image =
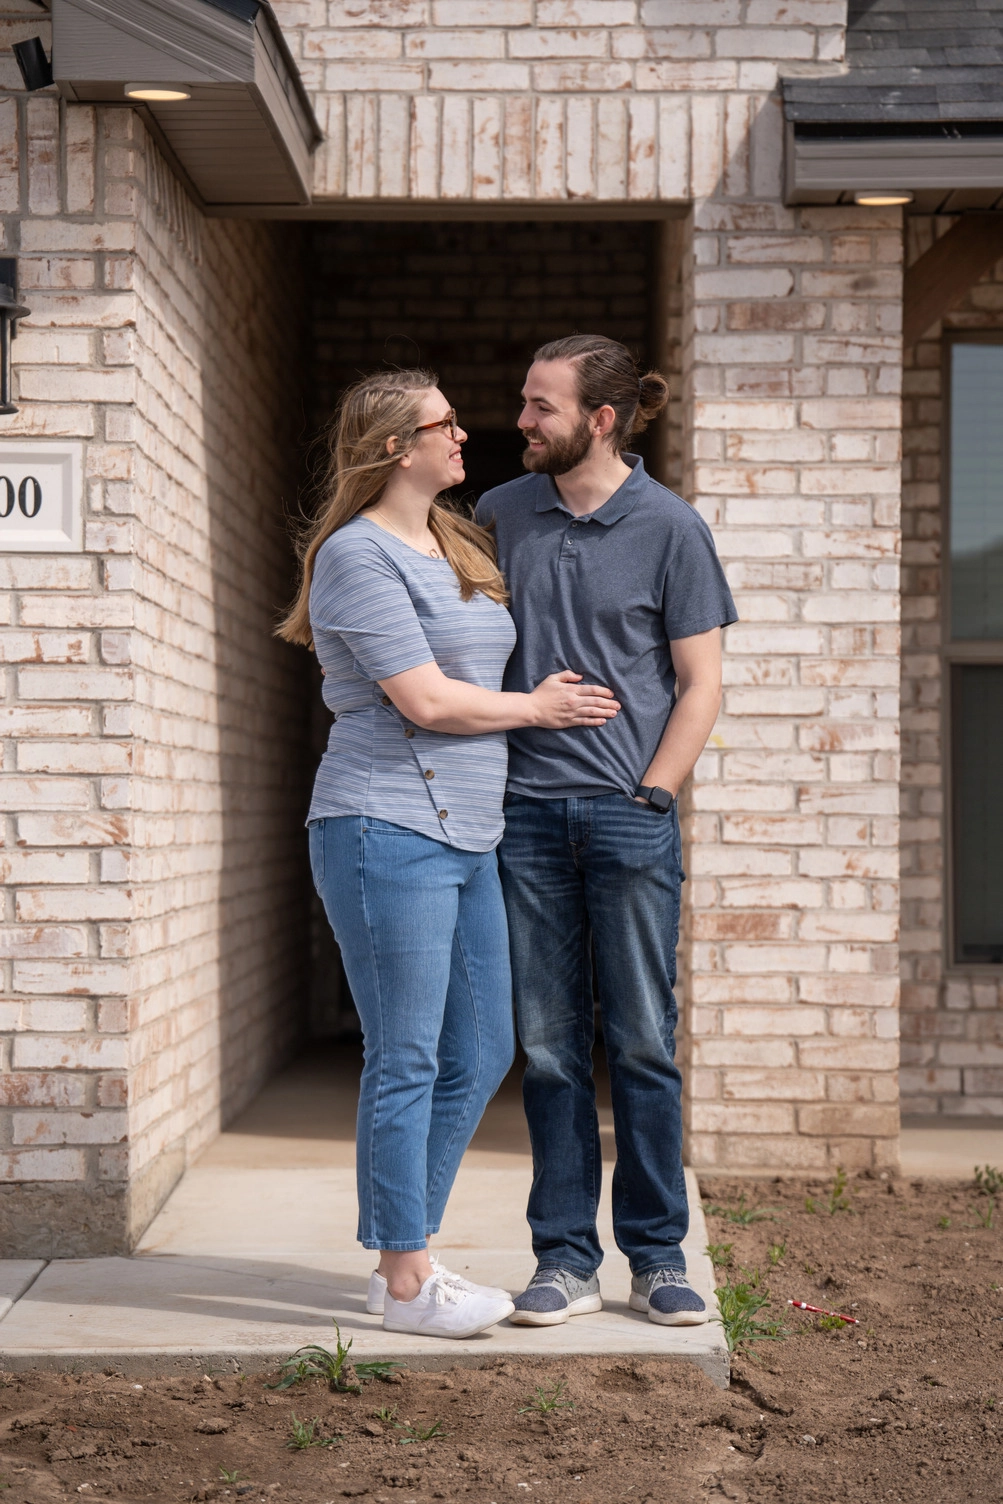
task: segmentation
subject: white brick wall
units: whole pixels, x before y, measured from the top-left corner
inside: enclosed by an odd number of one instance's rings
[[[812,1168],[892,1164],[897,1151],[898,580],[900,231],[897,214],[728,202],[723,196],[696,207],[691,224],[684,339],[688,468],[684,489],[713,527],[743,621],[727,633],[724,712],[691,784],[686,821],[691,875],[687,898],[691,1158],[699,1166]]]
[[[513,201],[685,200],[714,191],[707,172],[727,173],[731,194],[745,171],[750,135],[766,137],[758,116],[782,66],[829,72],[843,56],[846,0],[694,0],[512,0],[427,0],[361,0],[308,4],[300,0],[278,0],[275,7],[327,137],[317,154],[314,189],[317,198]],[[779,137],[776,129],[764,155],[776,156]],[[726,163],[719,161],[719,142],[726,142]]]
[[[667,233],[655,344],[682,361],[667,463],[714,526],[744,620],[729,633],[725,712],[687,798],[688,882],[683,951],[691,1155],[705,1168],[892,1164],[896,1139],[899,344],[901,238],[898,218],[873,211],[780,208],[781,118],[774,87],[780,67],[825,71],[841,58],[845,0],[277,0],[277,9],[328,136],[316,159],[316,195],[332,212],[486,213],[657,212],[666,204],[687,221]],[[0,207],[5,245],[19,254],[33,315],[18,340],[19,431],[80,436],[87,441],[88,508],[85,555],[9,562],[0,598],[10,815],[1,856],[10,882],[0,953],[8,1047],[1,1072],[0,1162],[7,1177],[135,1188],[137,1226],[184,1162],[258,1083],[287,1036],[273,1021],[299,986],[301,774],[295,751],[308,693],[290,656],[269,640],[270,613],[287,594],[279,503],[290,498],[296,313],[293,230],[201,220],[131,115],[0,96]],[[19,119],[21,159],[9,147]]]
[[[945,965],[947,882],[944,818],[943,680],[941,662],[941,530],[943,330],[1003,330],[1003,264],[999,264],[971,289],[966,298],[907,352],[904,376],[903,593],[902,718],[903,722],[902,851],[902,1106],[904,1112],[961,1116],[1003,1116],[1003,984],[984,970]],[[955,221],[917,217],[909,224],[908,250],[911,263]]]
[[[86,438],[85,552],[79,557],[11,555],[0,561],[4,837],[0,855],[6,895],[0,930],[0,1167],[8,1184],[0,1215],[16,1225],[19,1250],[63,1253],[125,1246],[142,1227],[188,1160],[254,1092],[287,1049],[300,1015],[307,941],[302,838],[307,704],[300,658],[269,636],[274,614],[290,591],[283,508],[294,500],[301,312],[294,296],[298,232],[266,225],[202,223],[131,112],[63,105],[47,97],[0,103],[21,147],[0,183],[5,247],[18,254],[24,296],[32,310],[16,342],[19,417],[1,420],[5,432]],[[46,1184],[78,1181],[89,1205],[51,1202]]]

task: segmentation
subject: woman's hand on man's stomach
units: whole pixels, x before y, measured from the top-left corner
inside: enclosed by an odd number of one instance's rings
[[[531,693],[530,698],[538,717],[533,724],[550,729],[563,729],[573,727],[600,727],[616,716],[620,706],[610,690],[602,686],[581,683],[582,675],[567,670],[547,676]]]

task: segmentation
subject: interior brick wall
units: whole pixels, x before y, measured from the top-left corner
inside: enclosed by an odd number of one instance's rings
[[[544,341],[575,331],[601,333],[624,341],[643,361],[659,363],[674,378],[670,436],[658,466],[668,484],[679,484],[678,310],[658,310],[656,291],[665,272],[677,293],[679,267],[661,268],[659,258],[668,255],[661,223],[640,221],[626,229],[616,221],[338,223],[315,227],[312,245],[314,383],[317,422],[332,414],[341,391],[360,374],[385,364],[432,366],[467,429],[511,433],[516,474],[520,447],[515,431],[521,386],[534,349]]]
[[[275,611],[289,596],[291,572],[283,507],[294,507],[304,326],[295,270],[304,233],[293,227],[202,221],[130,110],[93,110],[43,97],[0,100],[14,146],[0,180],[5,248],[16,255],[30,315],[16,339],[18,417],[3,419],[4,432],[85,439],[85,547],[81,555],[9,555],[2,560],[3,871],[5,892],[0,938],[0,1165],[4,1240],[24,1255],[108,1251],[130,1246],[193,1155],[252,1094],[288,1051],[302,1010],[307,943],[302,825],[307,792],[305,658],[270,637]]]
[[[1003,330],[1003,262],[969,290],[967,297],[905,353],[903,426],[903,589],[902,719],[903,729],[902,810],[902,1112],[959,1116],[1003,1116],[1003,982],[987,968],[963,968],[947,964],[945,925],[948,899],[944,815],[945,793],[941,595],[943,330]],[[916,216],[908,221],[907,252],[911,263],[954,223],[953,219]]]

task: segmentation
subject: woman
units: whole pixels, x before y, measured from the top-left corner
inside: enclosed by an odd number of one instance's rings
[[[290,641],[314,646],[324,672],[324,700],[337,717],[318,773],[308,821],[312,872],[341,952],[364,1032],[365,1050],[357,1128],[359,1241],[381,1254],[369,1286],[368,1310],[383,1310],[385,1330],[465,1338],[498,1322],[514,1309],[507,1292],[471,1284],[431,1261],[426,1240],[438,1229],[459,1162],[486,1105],[507,1073],[514,1050],[507,931],[494,851],[501,832],[508,728],[600,726],[619,709],[607,688],[581,685],[573,672],[554,673],[528,694],[501,693],[498,686],[516,637],[490,534],[437,502],[436,495],[464,479],[461,446],[466,437],[432,373],[411,370],[367,376],[345,394],[334,426],[328,497],[304,542],[302,588],[279,633]]]

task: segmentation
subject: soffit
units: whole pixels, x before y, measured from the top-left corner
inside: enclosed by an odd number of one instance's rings
[[[124,104],[126,83],[184,85],[192,97],[176,102],[148,102],[142,107],[169,155],[208,210],[308,204],[310,197],[311,153],[322,137],[297,70],[267,0],[52,0],[54,79],[64,97],[83,102]]]

